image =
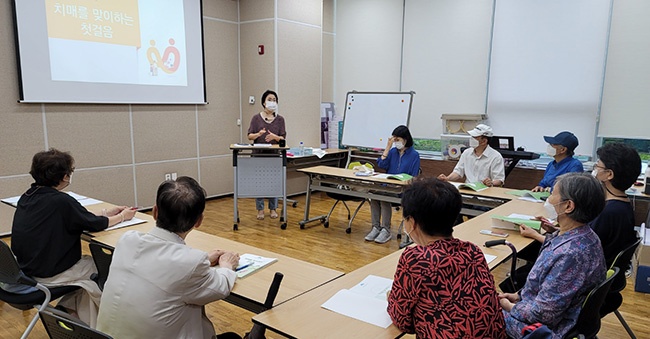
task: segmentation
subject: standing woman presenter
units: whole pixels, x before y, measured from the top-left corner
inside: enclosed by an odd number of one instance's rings
[[[284,140],[286,136],[285,122],[283,117],[277,114],[278,104],[278,97],[277,93],[271,90],[266,90],[261,97],[261,103],[264,109],[258,114],[256,114],[252,117],[248,131],[248,139],[256,143],[263,143],[278,144],[280,140]],[[278,198],[268,198],[268,205],[271,218],[278,218],[277,208]],[[264,198],[256,198],[257,220],[264,220]]]

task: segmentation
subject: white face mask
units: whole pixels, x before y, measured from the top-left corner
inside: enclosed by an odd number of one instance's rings
[[[479,141],[476,139],[472,137],[471,137],[469,141],[469,146],[474,148],[479,146]]]
[[[557,152],[555,148],[551,145],[549,144],[547,147],[547,152],[546,150],[547,155],[553,157],[555,156]]]
[[[557,220],[557,219],[559,215],[555,210],[555,206],[556,206],[562,203],[562,202],[559,203],[554,205],[552,204],[547,200],[544,203],[544,208],[546,212],[548,218],[552,220]],[[559,214],[566,214],[563,212]]]
[[[404,148],[404,144],[400,141],[395,141],[393,144],[393,145],[396,149],[400,150]]]
[[[411,235],[415,229],[415,228],[414,226],[412,230],[411,231],[411,232],[406,231],[406,226],[404,226],[404,231],[410,240],[416,243],[417,245],[417,243],[413,238]],[[405,222],[407,221],[405,220],[404,220]]]
[[[597,178],[598,173],[599,173],[597,169],[595,168],[594,168],[591,173],[592,176],[596,178]]]
[[[544,203],[544,208],[546,212],[548,218],[553,220],[557,219],[558,215],[553,204],[551,204],[547,199]]]
[[[276,102],[272,101],[267,101],[265,106],[269,111],[274,112],[277,110],[277,106],[278,106]]]
[[[73,173],[70,173],[68,183],[69,186],[72,182],[72,179]]]

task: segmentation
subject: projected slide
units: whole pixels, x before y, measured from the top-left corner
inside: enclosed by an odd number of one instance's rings
[[[27,103],[105,103],[128,104],[206,104],[203,40],[202,0],[15,0],[14,4],[20,86],[19,101]]]
[[[187,86],[187,76],[183,0],[131,0],[115,1],[79,0],[46,0],[46,11],[51,79],[55,81],[66,81],[158,85]]]

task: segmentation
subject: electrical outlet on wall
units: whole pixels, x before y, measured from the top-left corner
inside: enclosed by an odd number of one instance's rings
[[[177,178],[177,174],[178,173],[174,172],[172,173],[171,174],[171,180],[176,180]]]
[[[165,174],[165,178],[166,182],[168,180],[172,180],[172,175],[171,173],[167,173]]]
[[[249,95],[249,104],[254,104],[255,102],[255,97],[251,95],[250,97]]]

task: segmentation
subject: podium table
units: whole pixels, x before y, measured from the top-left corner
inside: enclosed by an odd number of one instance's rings
[[[234,219],[233,230],[238,230],[239,217],[238,210],[238,198],[281,198],[283,202],[283,206],[280,219],[281,225],[281,229],[286,229],[287,222],[286,213],[286,173],[287,159],[286,152],[288,148],[276,145],[240,144],[231,144],[230,148],[233,154],[234,184],[234,194],[233,198],[234,204]]]

